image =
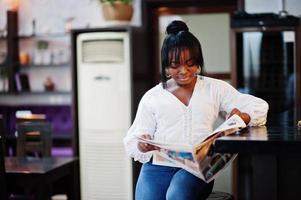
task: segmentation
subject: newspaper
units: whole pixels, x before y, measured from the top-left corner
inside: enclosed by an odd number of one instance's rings
[[[201,139],[195,144],[190,146],[186,145],[172,144],[163,143],[158,141],[147,139],[137,136],[138,141],[143,142],[159,147],[160,149],[155,151],[153,155],[153,164],[168,166],[179,167],[184,169],[208,183],[212,180],[230,164],[236,156],[238,154],[223,153],[223,154],[214,152],[214,143],[217,138],[231,134],[237,133],[237,131],[247,126],[242,119],[237,115],[233,115],[212,132],[212,133]]]

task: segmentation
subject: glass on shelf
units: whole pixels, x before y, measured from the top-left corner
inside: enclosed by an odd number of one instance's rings
[[[60,65],[65,64],[69,62],[68,52],[66,50],[62,49],[56,49],[52,51],[52,64],[56,65]]]
[[[0,65],[5,63],[7,55],[8,54],[4,51],[0,51]]]
[[[50,51],[48,47],[49,47],[49,43],[48,41],[40,40],[37,43],[37,48],[34,53],[34,57],[33,64],[38,65],[49,65],[51,62],[51,55]]]
[[[36,19],[32,20],[32,36],[35,36],[36,34],[36,20],[34,20]]]
[[[4,27],[0,29],[0,38],[6,38],[7,34],[7,25],[4,26]]]
[[[8,78],[7,71],[7,67],[3,66],[1,66],[0,69],[0,92],[7,92],[8,90]]]
[[[0,92],[8,92],[8,78],[6,77],[0,77]]]

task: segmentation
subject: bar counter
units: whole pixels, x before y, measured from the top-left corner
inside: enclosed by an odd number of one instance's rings
[[[215,144],[217,151],[222,152],[245,153],[249,153],[254,154],[258,153],[262,154],[267,153],[277,154],[288,153],[301,153],[301,130],[296,127],[270,127],[262,126],[260,127],[249,127],[242,130],[239,134],[223,137],[217,140]]]
[[[264,126],[260,127],[251,127],[244,129],[238,134],[222,137],[216,140],[215,145],[215,150],[218,152],[238,153],[237,166],[237,186],[237,199],[242,200],[294,200],[301,199],[301,191],[300,187],[301,175],[301,130],[296,127],[269,127]]]

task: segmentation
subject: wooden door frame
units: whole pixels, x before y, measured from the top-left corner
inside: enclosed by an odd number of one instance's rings
[[[146,63],[148,66],[149,72],[149,76],[152,77],[152,84],[154,85],[158,83],[160,78],[159,65],[159,29],[158,31],[159,23],[159,17],[164,15],[173,14],[193,14],[216,13],[227,13],[231,14],[236,11],[244,8],[244,0],[144,0],[142,3],[142,16],[143,28],[146,34],[147,39],[146,44],[147,54],[148,54]],[[230,73],[223,73],[221,74],[211,74],[214,78],[230,79]]]

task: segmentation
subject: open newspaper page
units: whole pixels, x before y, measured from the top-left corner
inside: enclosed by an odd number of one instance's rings
[[[246,127],[246,125],[242,119],[237,115],[233,115],[223,123],[210,134],[199,141],[194,145],[168,144],[153,140],[146,139],[136,136],[139,141],[148,143],[152,145],[156,146],[160,148],[160,150],[154,152],[153,157],[153,164],[176,167],[179,167],[184,169],[205,181],[205,182],[209,182],[217,176],[223,169],[227,167],[236,156],[236,154],[222,154],[214,152],[213,145],[216,139],[220,137],[235,133],[242,128]]]

